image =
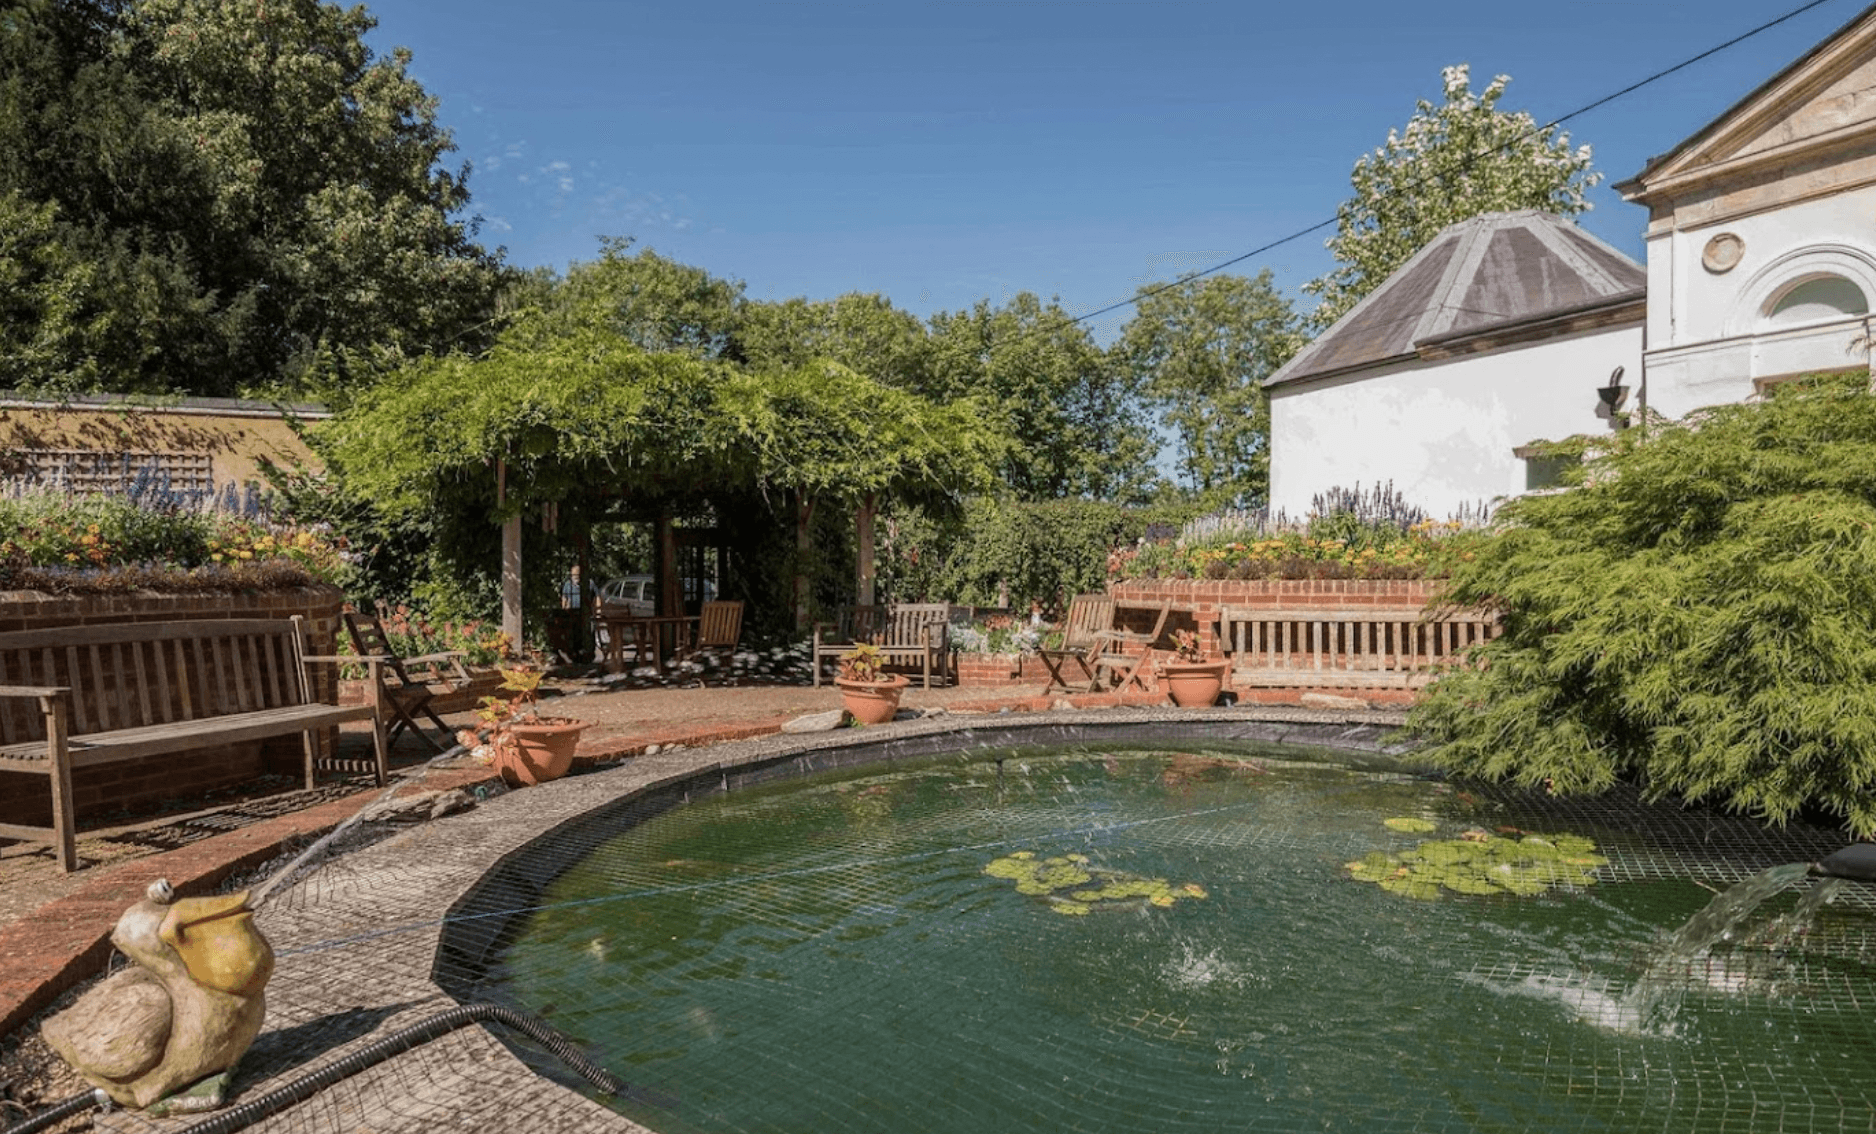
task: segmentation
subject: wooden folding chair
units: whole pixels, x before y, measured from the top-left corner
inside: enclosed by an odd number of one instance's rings
[[[416,714],[424,715],[447,736],[453,731],[428,705],[434,696],[433,683],[459,687],[468,683],[470,678],[462,663],[463,652],[453,651],[400,659],[393,651],[378,617],[348,610],[342,615],[353,648],[360,655],[386,658],[386,663],[376,668],[381,682],[380,699],[394,717],[386,742],[386,748],[394,747],[400,733],[407,727],[434,751],[442,752],[446,746],[428,735],[415,719]]]
[[[677,660],[681,662],[706,652],[713,652],[727,660],[739,643],[744,607],[743,601],[727,601],[713,600],[702,603],[694,640],[677,650]]]
[[[1171,603],[1163,602],[1156,604],[1116,604],[1115,616],[1118,625],[1121,610],[1142,611],[1155,615],[1152,629],[1145,633],[1113,629],[1100,635],[1095,664],[1098,686],[1103,679],[1111,682],[1114,691],[1123,691],[1130,682],[1138,681],[1144,690],[1146,683],[1142,668],[1164,630],[1172,609]]]
[[[1072,598],[1063,626],[1063,641],[1059,647],[1040,649],[1038,653],[1049,673],[1049,682],[1043,694],[1064,691],[1092,692],[1099,686],[1094,661],[1104,643],[1100,636],[1113,630],[1114,600],[1105,594],[1083,594]],[[1078,686],[1063,677],[1062,667],[1072,660],[1083,672]]]

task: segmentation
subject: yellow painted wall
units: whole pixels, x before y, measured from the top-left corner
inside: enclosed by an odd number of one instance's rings
[[[40,403],[0,396],[0,473],[6,472],[6,457],[38,449],[147,453],[209,453],[216,487],[265,481],[259,469],[263,458],[285,467],[298,463],[321,471],[319,459],[295,436],[284,411],[269,404],[218,399],[189,399],[176,404],[156,405],[92,398],[66,403]],[[295,415],[312,420],[328,416],[321,407],[295,406]]]

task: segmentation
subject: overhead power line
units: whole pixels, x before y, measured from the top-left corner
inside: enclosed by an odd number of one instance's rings
[[[1533,138],[1543,136],[1567,122],[1611,103],[1832,1],[1810,0],[1778,17],[1595,100],[1497,145],[1470,155],[1461,166],[1462,171],[1471,169],[1476,163]],[[1070,319],[1069,324],[1082,323],[1108,313],[1137,304],[1143,300],[1216,273],[1338,223],[1338,215],[1295,231],[1244,253],[1203,269],[1180,276],[1169,282],[1141,289],[1129,297]]]

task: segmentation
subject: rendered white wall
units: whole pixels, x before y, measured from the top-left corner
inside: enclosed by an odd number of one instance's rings
[[[1512,451],[1536,439],[1558,440],[1577,433],[1608,433],[1610,423],[1596,415],[1597,392],[1617,366],[1625,367],[1631,410],[1641,361],[1642,327],[1633,323],[1493,352],[1431,362],[1409,361],[1365,371],[1356,377],[1278,386],[1272,390],[1271,504],[1298,520],[1307,514],[1314,495],[1334,486],[1367,489],[1390,480],[1408,501],[1443,519],[1463,505],[1523,492],[1526,466]]]
[[[1820,319],[1801,325],[1769,325],[1764,314],[1768,305],[1794,283],[1826,273],[1852,280],[1876,306],[1876,185],[1695,228],[1658,233],[1648,240],[1649,300],[1648,382],[1650,406],[1674,418],[1703,406],[1740,401],[1754,394],[1756,381],[1868,364],[1866,356],[1850,348],[1866,322],[1862,318]],[[1729,272],[1713,273],[1701,263],[1706,243],[1722,232],[1736,235],[1745,243],[1742,259]]]

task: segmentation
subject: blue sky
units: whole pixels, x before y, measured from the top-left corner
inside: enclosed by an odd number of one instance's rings
[[[609,0],[371,0],[377,50],[403,44],[467,161],[484,243],[505,246],[510,263],[558,267],[596,255],[599,235],[629,235],[660,253],[745,282],[753,299],[877,291],[920,316],[1033,290],[1080,314],[1126,297],[1142,284],[1229,258],[1334,215],[1354,161],[1410,116],[1416,98],[1438,99],[1442,66],[1469,62],[1476,90],[1498,72],[1514,79],[1502,105],[1548,120],[1797,7],[1800,0],[1565,0],[1542,5],[1450,0],[1435,5],[1345,0],[1292,3],[1131,2],[620,3]],[[1584,225],[1639,260],[1644,214],[1610,189],[1863,10],[1863,0],[1832,0],[1784,25],[1570,124],[1607,176]],[[1331,264],[1316,233],[1231,270],[1269,269],[1291,291]],[[1124,311],[1095,324],[1105,341],[1126,317]]]

